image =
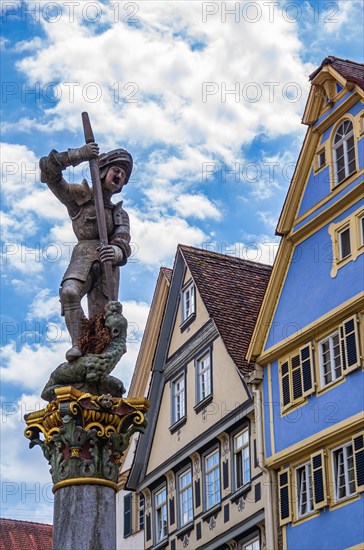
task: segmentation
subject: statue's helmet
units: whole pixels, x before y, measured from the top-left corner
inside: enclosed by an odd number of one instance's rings
[[[106,153],[100,154],[98,162],[99,162],[100,174],[101,178],[105,177],[108,168],[116,165],[120,166],[124,169],[126,174],[126,178],[124,184],[125,185],[127,184],[133,169],[133,160],[131,155],[126,150],[119,148]]]

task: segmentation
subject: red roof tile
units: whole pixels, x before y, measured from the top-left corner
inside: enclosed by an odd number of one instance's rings
[[[207,310],[214,321],[224,342],[228,352],[238,367],[244,374],[248,374],[253,368],[246,362],[245,357],[271,272],[271,266],[266,265],[191,247],[180,245],[179,247],[191,272],[192,276]]]
[[[9,519],[0,518],[0,550],[52,550],[52,525]]]
[[[333,56],[329,56],[324,59],[321,64],[319,68],[314,71],[310,76],[311,81],[325,65],[331,64],[333,68],[337,71],[347,80],[353,82],[357,84],[364,89],[364,64],[360,63],[350,60],[340,58]]]

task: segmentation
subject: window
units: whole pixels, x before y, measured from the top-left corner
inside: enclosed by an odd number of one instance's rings
[[[342,323],[336,331],[319,342],[318,347],[320,370],[321,387],[325,387],[336,381],[351,371],[355,369],[360,365],[358,333],[358,323],[355,315]]]
[[[326,162],[326,156],[325,149],[323,149],[317,153],[316,160],[316,170],[318,170],[325,166]]]
[[[239,549],[240,550],[260,550],[259,536],[255,536],[255,537],[249,540],[244,542],[240,542],[238,547]]]
[[[124,538],[125,538],[129,537],[132,533],[132,495],[133,494],[129,493],[124,496],[124,530],[123,534]]]
[[[340,260],[342,260],[346,258],[351,255],[350,233],[350,229],[351,228],[347,227],[346,228],[339,232],[339,236],[340,256]]]
[[[311,463],[309,462],[297,468],[296,469],[296,492],[297,514],[297,518],[301,518],[310,513],[314,510],[313,498],[312,483],[312,476]]]
[[[216,504],[220,502],[220,464],[219,451],[217,448],[216,450],[206,456],[205,455],[204,464],[205,469],[204,474],[204,480],[205,506],[207,510],[212,507]]]
[[[296,504],[296,520],[314,511],[318,510],[327,506],[326,467],[324,450],[320,450],[311,455],[308,462],[297,467],[295,471],[295,479],[296,493],[292,496]],[[291,498],[291,489],[293,493],[291,485],[291,481],[293,473],[290,468],[283,468],[278,474],[279,517],[281,527],[293,520],[293,503]]]
[[[141,492],[138,496],[138,529],[140,530],[144,529],[144,521],[145,503],[144,496]]]
[[[324,150],[318,153],[318,167],[320,168],[326,164],[326,161],[325,150]]]
[[[158,491],[154,495],[155,517],[155,542],[157,543],[161,541],[167,537],[167,502],[166,487],[164,487]]]
[[[183,373],[177,378],[173,381],[171,386],[172,392],[172,425],[182,419],[185,415],[185,374]]]
[[[355,160],[355,150],[353,126],[352,122],[349,120],[344,120],[340,125],[335,133],[333,145],[333,151],[335,171],[335,182],[338,184],[355,171],[356,167]]]
[[[179,524],[181,527],[187,524],[193,520],[193,508],[192,485],[192,476],[191,469],[188,470],[180,474],[178,478],[179,500]]]
[[[197,377],[197,403],[204,400],[207,396],[211,395],[212,391],[211,384],[211,366],[210,351],[209,351],[196,361]]]
[[[339,333],[337,330],[336,332],[320,342],[319,345],[319,351],[321,375],[321,383],[324,387],[342,376],[342,366],[340,344]]]
[[[335,503],[342,499],[348,498],[356,492],[354,467],[353,446],[351,442],[332,451],[333,465],[334,489],[334,495]]]
[[[359,246],[364,246],[364,216],[361,216],[359,219],[359,235],[360,233],[359,242]]]
[[[234,437],[233,449],[234,453],[234,470],[236,490],[241,487],[250,481],[250,461],[249,438],[249,429],[247,428],[235,436]]]
[[[282,412],[294,405],[303,401],[305,397],[314,392],[313,365],[311,343],[303,347],[293,354],[280,361],[281,396],[281,400]]]
[[[195,313],[195,287],[193,283],[189,283],[187,287],[182,291],[182,324]]]
[[[333,259],[332,269],[330,274],[332,278],[336,277],[338,271],[352,261],[356,260],[360,254],[364,253],[364,213],[363,206],[343,219],[335,223],[331,223],[328,228],[328,232],[331,238],[332,245]]]
[[[298,520],[309,515],[314,512],[328,506],[333,507],[359,493],[364,491],[364,431],[353,436],[351,440],[341,444],[332,449],[320,449],[311,455],[306,462],[295,467],[294,471],[288,467],[281,469],[278,473],[279,521],[281,527],[293,520]],[[327,457],[331,454],[331,462],[327,464]],[[332,466],[328,477],[327,466]],[[295,475],[293,486],[291,482],[293,474]],[[328,496],[329,488],[332,495]]]

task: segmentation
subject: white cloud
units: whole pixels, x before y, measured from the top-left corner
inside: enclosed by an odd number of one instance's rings
[[[173,174],[169,174],[168,159],[161,170],[169,180],[187,171],[192,149],[196,155],[217,155],[229,162],[239,158],[242,145],[263,132],[270,137],[288,134],[297,128],[308,88],[306,67],[299,59],[301,44],[297,38],[295,25],[286,21],[281,11],[277,9],[274,24],[269,22],[269,9],[262,10],[262,18],[254,25],[245,18],[236,23],[232,17],[222,24],[220,12],[202,24],[202,3],[198,2],[143,2],[137,15],[140,22],[138,29],[123,21],[112,23],[111,10],[103,9],[103,20],[110,25],[96,35],[90,26],[86,27],[78,9],[79,17],[70,26],[65,17],[55,24],[41,21],[50,44],[20,61],[19,68],[30,82],[40,82],[44,87],[50,82],[59,82],[60,99],[54,108],[48,110],[42,120],[28,121],[29,128],[51,132],[65,128],[80,130],[79,113],[86,108],[90,113],[96,134],[106,147],[115,145],[125,134],[130,145],[134,143],[143,148],[153,144],[183,148],[179,159],[171,152],[171,166]],[[202,98],[204,83],[211,83],[217,93]],[[236,86],[239,95],[224,94],[224,82],[229,90]],[[70,92],[70,86],[64,82],[74,82],[74,98]],[[91,95],[97,91],[101,97],[94,103]],[[246,49],[246,43],[254,43],[254,51]],[[204,48],[193,48],[195,42],[204,43]],[[288,90],[298,97],[289,98]],[[124,53],[115,57],[115,49]],[[65,31],[69,40],[63,42]],[[134,91],[136,96],[127,98]]]
[[[29,214],[24,213],[21,217],[15,217],[13,213],[9,213],[1,211],[0,213],[1,233],[2,240],[5,242],[13,242],[14,236],[18,238],[20,226],[21,228],[21,233],[23,237],[34,234],[36,230],[36,222],[33,216]]]
[[[218,209],[207,197],[200,195],[180,195],[177,199],[173,206],[178,214],[184,217],[191,217],[202,220],[209,218],[219,220],[222,218],[222,213]]]
[[[339,35],[342,31],[343,26],[347,25],[349,21],[353,24],[357,23],[361,26],[357,28],[362,35],[363,29],[360,20],[362,20],[363,8],[363,4],[361,0],[336,0],[336,2],[326,6],[326,9],[322,9],[321,14],[317,14],[317,16],[321,15],[321,19],[324,23],[322,26],[324,33]],[[318,7],[316,4],[315,8],[317,12]]]
[[[50,341],[50,336],[47,331],[47,323],[43,323],[39,338],[40,342],[32,345],[26,343],[22,347],[20,351],[16,350],[15,342],[11,342],[3,347],[3,365],[0,370],[2,382],[15,384],[20,388],[40,394],[52,371],[60,364],[65,361],[64,354],[70,346],[67,335],[61,325],[59,325],[59,330],[51,333],[52,341]]]
[[[153,267],[172,264],[177,245],[180,243],[197,246],[205,241],[206,237],[202,230],[196,227],[190,226],[185,220],[175,217],[164,217],[156,221],[148,218],[148,216],[143,217],[139,212],[133,210],[129,210],[131,220],[132,234],[132,238],[133,242],[137,248],[136,258],[149,266]]]
[[[123,301],[123,314],[128,321],[129,325],[132,324],[133,326],[131,331],[129,331],[129,339],[132,340],[135,334],[137,340],[139,334],[143,333],[149,311],[149,305],[145,302],[138,302],[134,300],[130,300],[128,301]]]
[[[272,265],[278,250],[279,242],[279,238],[261,234],[263,235],[244,235],[242,240],[228,245],[221,252],[246,260]]]
[[[23,243],[13,242],[9,242],[4,245],[2,256],[1,254],[3,267],[9,268],[15,270],[24,275],[33,276],[41,273],[43,269],[42,260],[42,254],[41,247],[32,248],[27,246]]]
[[[60,307],[59,296],[52,296],[50,289],[45,288],[37,293],[29,307],[29,310],[27,315],[27,319],[48,319],[55,316],[60,316]]]
[[[258,211],[257,213],[259,217],[266,226],[267,228],[271,230],[273,235],[276,228],[278,221],[278,220],[277,216],[275,216],[270,212],[262,211]]]
[[[2,194],[8,204],[12,205],[27,193],[31,193],[36,187],[39,177],[38,160],[34,152],[29,150],[26,146],[18,144],[1,143],[1,173],[2,171],[1,190]]]
[[[51,523],[52,519],[53,498],[51,477],[49,472],[50,468],[39,446],[30,451],[24,432],[26,426],[23,415],[43,408],[45,403],[35,394],[22,394],[15,400],[2,400],[1,434],[0,443],[1,453],[2,493],[2,516],[19,519]]]
[[[35,50],[42,48],[44,46],[43,42],[40,37],[35,37],[34,39],[21,41],[15,43],[12,48],[14,52],[20,53],[28,51]]]

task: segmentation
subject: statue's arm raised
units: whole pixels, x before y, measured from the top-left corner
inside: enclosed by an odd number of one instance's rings
[[[59,153],[55,150],[52,150],[49,155],[40,159],[41,181],[47,184],[48,186],[61,202],[67,205],[72,199],[72,186],[67,183],[62,176],[62,171],[70,166],[76,166],[82,162],[97,158],[99,153],[99,146],[95,143],[90,143],[79,148],[73,149],[68,149],[68,151]]]

